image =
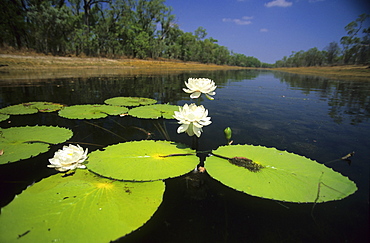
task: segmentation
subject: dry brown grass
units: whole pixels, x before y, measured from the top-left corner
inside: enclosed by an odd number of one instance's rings
[[[148,60],[121,58],[114,59],[108,58],[74,57],[60,57],[41,54],[26,50],[17,51],[13,49],[3,49],[0,49],[0,79],[22,79],[45,78],[74,77],[104,76],[115,75],[122,75],[159,74],[189,71],[221,70],[244,69],[240,67],[221,65],[194,63],[196,62],[184,62],[176,60],[168,60],[164,59],[158,60]],[[370,68],[367,66],[334,66],[330,67],[310,67],[288,68],[275,68],[270,70],[301,74],[312,75],[338,79],[352,79],[370,81]]]
[[[190,62],[186,62],[170,60],[152,60],[130,59],[121,58],[117,59],[104,58],[70,57],[60,57],[30,53],[12,53],[0,54],[0,79],[42,78],[71,77],[82,77],[98,75],[102,76],[113,75],[127,75],[150,74],[158,74],[188,71],[219,70],[243,69],[240,67],[236,67],[223,65],[205,64]]]

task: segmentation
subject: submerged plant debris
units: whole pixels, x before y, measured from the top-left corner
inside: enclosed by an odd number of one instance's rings
[[[257,163],[252,160],[245,157],[236,157],[230,158],[216,154],[211,154],[214,156],[228,160],[231,164],[241,167],[245,168],[252,172],[257,172],[264,168],[261,164]]]

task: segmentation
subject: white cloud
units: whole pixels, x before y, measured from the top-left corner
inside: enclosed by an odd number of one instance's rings
[[[293,4],[292,2],[288,2],[285,0],[276,0],[263,4],[267,7],[288,7],[292,5]]]
[[[264,28],[260,29],[260,32],[268,32],[268,29]]]
[[[248,16],[244,16],[240,19],[223,18],[222,21],[225,22],[234,22],[235,24],[242,25],[248,25],[252,23],[251,19],[253,19],[253,17]]]

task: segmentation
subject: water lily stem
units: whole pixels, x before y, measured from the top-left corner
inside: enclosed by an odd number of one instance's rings
[[[95,126],[104,130],[124,140],[125,142],[127,139],[107,129],[96,124],[85,121],[84,121],[85,123]]]
[[[193,136],[192,143],[192,149],[197,151],[199,146],[199,138],[197,136]]]

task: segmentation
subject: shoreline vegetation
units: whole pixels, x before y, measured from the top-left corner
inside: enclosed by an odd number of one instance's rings
[[[328,78],[370,81],[370,66],[366,65],[353,65],[314,67],[296,67],[290,68],[286,67],[280,68],[249,68],[225,65],[205,64],[194,62],[186,62],[177,60],[157,59],[150,60],[121,58],[114,59],[94,57],[63,57],[24,52],[26,53],[0,53],[0,79],[4,80],[15,79],[59,78],[123,75],[159,74],[198,71],[229,70],[254,69],[278,71],[306,75],[320,76]]]
[[[228,70],[246,69],[241,67],[233,66],[210,64],[205,64],[194,62],[186,62],[177,60],[155,59],[139,59],[119,58],[115,59],[95,57],[64,57],[26,53],[22,54],[0,54],[0,79],[14,79],[53,78],[82,77],[102,76],[125,75],[133,75],[150,74],[148,75],[197,71]]]

